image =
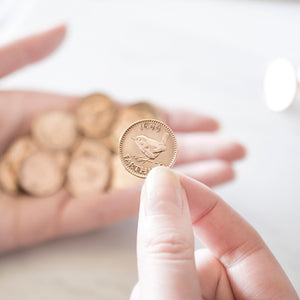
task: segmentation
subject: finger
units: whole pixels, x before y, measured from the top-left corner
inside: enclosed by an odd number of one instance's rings
[[[219,159],[228,161],[232,161],[243,158],[245,156],[246,152],[245,148],[239,143],[230,139],[229,139],[215,135],[195,133],[189,134],[177,134],[178,148],[178,153],[176,161],[177,164],[185,163],[202,160],[213,159]]]
[[[201,114],[189,111],[186,111],[182,109],[174,109],[172,110],[162,109],[163,113],[165,116],[167,124],[175,131],[180,132],[185,132],[208,131],[215,131],[219,129],[219,124],[214,118]]]
[[[134,287],[132,291],[130,296],[130,300],[143,300],[141,299],[140,298],[140,292],[139,283],[137,283]]]
[[[191,217],[195,233],[200,239],[221,262],[225,267],[230,280],[235,297],[239,299],[274,299],[275,294],[277,299],[297,299],[294,289],[278,263],[259,235],[245,220],[208,188],[200,183],[183,175],[180,176],[181,183],[186,191],[191,213]],[[272,276],[265,276],[265,274],[272,274]]]
[[[224,267],[211,253],[208,249],[198,249],[195,254],[196,267],[198,275],[199,282],[202,293],[204,299],[227,300],[235,299],[232,293],[231,287]]]
[[[195,162],[188,164],[182,164],[175,167],[174,169],[181,172],[186,175],[195,179],[203,183],[208,186],[214,186],[222,184],[234,179],[235,174],[232,165],[228,162],[220,160],[210,160],[206,161]]]
[[[20,40],[12,43],[0,48],[0,78],[21,68],[27,65],[38,61],[42,59],[47,56],[55,50],[64,38],[66,31],[65,25],[61,25],[49,30]]]
[[[140,296],[142,300],[153,299],[159,300],[162,299],[192,299],[199,300],[201,295],[195,267],[194,254],[194,243],[189,211],[185,193],[181,186],[178,177],[170,169],[163,167],[159,167],[153,169],[148,175],[142,191],[140,209],[137,242],[137,252],[140,292]]]
[[[5,96],[9,97],[10,101],[7,101],[17,104],[20,108],[21,112],[19,112],[23,114],[23,121],[26,122],[30,121],[35,116],[47,111],[56,109],[61,110],[73,110],[81,99],[79,96],[75,96],[58,94],[46,92],[20,91],[12,91],[14,92],[6,91],[2,91],[0,96],[5,98]],[[30,101],[27,100],[30,99]]]

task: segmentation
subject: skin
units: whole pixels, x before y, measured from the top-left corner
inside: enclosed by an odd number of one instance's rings
[[[0,192],[0,212],[1,216],[0,237],[0,253],[42,242],[43,241],[63,236],[77,234],[102,227],[130,217],[138,213],[141,185],[121,191],[108,193],[81,198],[72,198],[64,189],[49,198],[35,198],[24,196],[16,198]],[[232,162],[243,157],[245,153],[244,147],[238,143],[213,134],[218,129],[219,125],[213,118],[195,113],[175,110],[169,111],[165,109],[163,111],[171,128],[175,131],[178,141],[178,158],[176,168],[186,174],[210,186],[214,186],[231,180],[234,176]],[[30,123],[33,117],[44,111],[55,109],[61,109],[72,110],[81,98],[77,96],[63,95],[36,91],[2,90],[0,94],[0,154],[4,152],[8,145],[17,137],[28,132]],[[0,77],[3,77],[19,69],[44,58],[57,48],[64,38],[66,31],[65,26],[59,26],[50,30],[15,42],[0,48]]]
[[[142,190],[139,217],[137,244],[137,255],[139,280],[132,293],[131,300],[161,300],[170,299],[174,300],[243,299],[256,300],[260,299],[265,300],[299,299],[290,281],[260,236],[243,218],[206,186],[182,174],[163,167],[157,167],[149,173]],[[208,247],[194,252],[194,234]]]

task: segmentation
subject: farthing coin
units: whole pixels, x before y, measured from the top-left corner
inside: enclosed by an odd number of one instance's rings
[[[63,111],[56,110],[58,111],[52,111],[46,112],[36,117],[32,123],[32,127],[31,129],[33,138],[36,143],[43,148],[47,150],[69,150],[75,142],[77,135],[76,121],[74,116],[70,113]]]
[[[107,162],[103,160],[96,157],[90,156],[82,156],[84,155],[73,158],[69,166],[67,173],[67,187],[71,194],[76,197],[81,196],[99,193],[103,192],[107,187],[110,176],[110,168]]]
[[[101,94],[93,94],[84,98],[78,105],[76,113],[77,123],[80,131],[84,136],[92,138],[100,138],[108,135],[114,120],[117,114],[117,105],[112,99],[105,95]]]
[[[28,193],[35,196],[48,196],[53,194],[57,192],[62,186],[64,181],[64,177],[63,173],[60,167],[52,154],[41,151],[39,151],[34,153],[25,159],[22,163],[18,176],[18,182],[22,189]]]
[[[177,151],[177,144],[175,136],[171,129],[167,125],[160,121],[152,119],[144,119],[136,122],[132,124],[125,130],[120,139],[119,148],[119,152],[122,163],[127,171],[138,177],[145,178],[152,168],[159,166],[165,166],[172,167],[175,162]]]

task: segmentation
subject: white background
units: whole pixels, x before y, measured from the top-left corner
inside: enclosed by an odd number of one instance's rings
[[[58,92],[83,94],[98,91],[107,92],[118,99],[126,101],[146,99],[169,106],[178,106],[208,113],[218,118],[223,125],[220,134],[235,137],[247,145],[248,159],[236,165],[238,176],[234,182],[215,189],[224,199],[238,211],[258,230],[282,265],[297,289],[300,293],[300,187],[300,101],[283,113],[274,113],[267,110],[261,96],[264,69],[268,62],[278,56],[288,57],[297,65],[300,61],[299,29],[300,25],[300,3],[293,1],[175,1],[124,2],[81,0],[43,0],[39,1],[20,1],[17,12],[9,15],[15,19],[1,25],[0,34],[2,42],[61,21],[66,21],[69,26],[68,36],[63,46],[50,58],[39,64],[12,75],[1,81],[1,88],[45,89]],[[65,239],[0,257],[0,299],[115,299],[127,299],[136,278],[135,243],[136,219],[79,237]]]

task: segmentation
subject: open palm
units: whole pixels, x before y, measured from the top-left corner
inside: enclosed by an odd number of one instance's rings
[[[34,198],[26,196],[15,198],[0,192],[0,253],[16,248],[26,246],[46,240],[66,235],[79,233],[105,226],[137,214],[139,205],[140,185],[125,190],[112,192],[81,198],[73,198],[64,189],[52,196],[44,198]],[[168,124],[176,133],[178,141],[178,157],[176,167],[184,173],[210,186],[216,185],[232,179],[234,175],[232,169],[231,162],[244,156],[245,150],[241,145],[233,141],[216,136],[210,133],[218,129],[218,122],[209,117],[188,112],[164,110]],[[0,154],[4,152],[9,143],[18,136],[28,132],[31,119],[43,111],[53,109],[72,109],[80,99],[79,97],[32,91],[0,91]],[[55,50],[64,38],[66,29],[63,25],[49,31],[15,42],[0,49],[0,78],[27,65],[42,59]]]

